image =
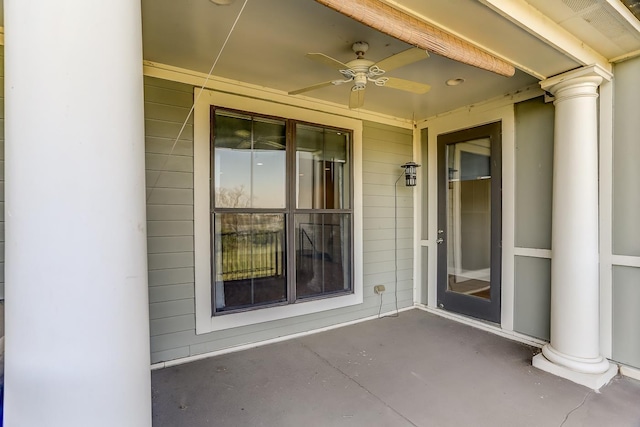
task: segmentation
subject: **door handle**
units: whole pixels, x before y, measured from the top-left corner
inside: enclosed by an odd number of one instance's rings
[[[436,241],[437,244],[442,244],[444,241],[444,239],[440,237],[441,238],[437,238]]]

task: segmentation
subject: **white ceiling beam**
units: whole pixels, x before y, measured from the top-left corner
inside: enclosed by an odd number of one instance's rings
[[[583,65],[596,64],[611,72],[612,66],[607,59],[549,18],[524,0],[478,0],[483,4],[526,31]]]

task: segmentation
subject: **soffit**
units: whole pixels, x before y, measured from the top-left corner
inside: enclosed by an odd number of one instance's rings
[[[400,5],[405,8],[414,11],[416,15],[479,45],[503,58],[507,58],[518,67],[540,77],[548,77],[575,68],[580,65],[575,61],[554,48],[535,37],[525,30],[494,12],[478,1],[458,0],[439,1],[435,0],[404,0],[398,1],[388,0],[387,3]]]
[[[640,23],[624,5],[618,0],[562,0],[558,1],[538,0],[527,0],[531,5],[546,15],[562,27],[610,60],[627,55],[640,50]]]

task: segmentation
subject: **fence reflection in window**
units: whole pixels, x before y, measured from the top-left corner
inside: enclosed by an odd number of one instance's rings
[[[227,310],[286,301],[287,297],[286,288],[285,235],[285,223],[284,214],[245,214],[225,213],[215,215],[215,260],[216,306],[217,311]]]

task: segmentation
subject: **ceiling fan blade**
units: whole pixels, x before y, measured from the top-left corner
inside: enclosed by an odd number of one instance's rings
[[[360,90],[352,90],[350,95],[349,104],[349,108],[351,109],[355,109],[361,107],[364,103],[364,89]]]
[[[324,54],[320,53],[307,53],[306,57],[315,61],[329,66],[338,70],[349,69],[348,65],[345,64],[339,61]]]
[[[390,71],[421,60],[429,58],[429,54],[425,50],[418,48],[411,48],[404,51],[381,60],[374,65],[386,72]]]
[[[389,77],[385,84],[382,86],[401,90],[418,94],[423,94],[430,90],[431,86],[430,85],[412,81],[397,78]]]
[[[325,87],[330,86],[334,84],[333,81],[328,81],[320,83],[314,85],[299,89],[294,91],[288,92],[289,95],[296,95],[301,93],[306,92]]]

